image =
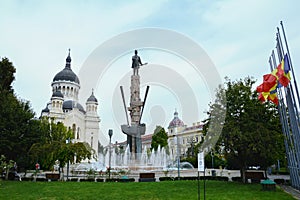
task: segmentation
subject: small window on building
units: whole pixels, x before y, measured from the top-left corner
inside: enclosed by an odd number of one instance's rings
[[[80,137],[80,128],[78,126],[77,131],[77,139],[81,138]]]
[[[72,131],[74,136],[75,136],[76,130],[76,124],[73,124],[72,127]]]

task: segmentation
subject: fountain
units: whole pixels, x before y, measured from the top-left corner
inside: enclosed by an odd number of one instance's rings
[[[112,151],[110,156],[109,151],[99,155],[97,163],[101,166],[104,165],[108,168],[110,165],[112,170],[117,170],[141,172],[145,171],[146,172],[162,171],[166,169],[171,169],[174,161],[171,159],[175,157],[171,154],[167,154],[166,149],[158,147],[157,151],[152,150],[151,152],[148,152],[146,148],[142,151],[141,135],[144,135],[146,130],[146,126],[141,120],[147,96],[149,90],[149,86],[147,86],[144,101],[141,101],[140,94],[140,77],[138,73],[139,67],[146,64],[142,64],[140,58],[137,54],[137,50],[135,50],[135,54],[132,58],[132,62],[133,74],[131,77],[130,98],[130,106],[126,108],[124,93],[122,85],[120,87],[123,103],[124,108],[127,121],[127,124],[121,125],[122,132],[127,135],[127,147],[123,152],[119,153]],[[129,122],[128,110],[130,114],[130,120]],[[182,169],[185,165],[180,166]],[[107,164],[110,163],[111,165]]]
[[[143,149],[145,150],[140,154],[135,156],[130,151],[129,144],[123,153],[118,153],[118,154],[114,151],[112,151],[111,158],[111,165],[112,169],[119,170],[143,171],[161,171],[173,162],[172,157],[172,156],[167,154],[165,148],[161,148],[159,147],[157,151],[152,150],[151,152],[147,152],[147,149]],[[101,163],[105,163],[107,167],[108,166],[109,154],[108,152],[105,154],[100,154],[97,162]],[[138,158],[140,159],[135,159]]]

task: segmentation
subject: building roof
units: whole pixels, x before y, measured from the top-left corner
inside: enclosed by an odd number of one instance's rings
[[[184,122],[178,117],[178,113],[176,110],[174,113],[174,117],[170,123],[169,124],[168,129],[171,128],[178,127],[182,127],[184,126]]]
[[[71,64],[70,49],[69,52],[67,59],[66,57],[66,65],[64,69],[58,73],[57,73],[53,79],[53,82],[60,81],[65,81],[76,82],[74,83],[80,84],[79,78],[77,76],[72,70],[71,68]]]
[[[145,135],[142,135],[141,138],[142,142],[148,141],[152,141],[152,138],[153,134],[149,134]]]
[[[97,103],[98,102],[97,99],[94,95],[93,90],[91,95],[87,100],[87,102],[96,102]]]
[[[78,108],[79,110],[80,111],[85,114],[85,111],[82,105],[79,103],[72,100],[66,100],[68,101],[64,101],[63,104],[63,110],[73,110],[73,108]]]

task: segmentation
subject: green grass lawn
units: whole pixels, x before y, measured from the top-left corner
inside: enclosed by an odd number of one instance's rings
[[[9,199],[52,199],[88,199],[115,200],[120,199],[124,200],[128,199],[143,200],[149,199],[154,200],[176,199],[183,200],[197,199],[197,181],[174,181],[152,182],[133,182],[129,183],[101,182],[34,182],[0,181],[0,200]],[[281,190],[278,187],[275,192],[267,191],[262,191],[260,184],[244,184],[232,182],[210,181],[206,181],[206,199],[209,200],[274,200],[284,200],[293,199],[292,197]],[[203,199],[203,181],[201,181],[201,199]]]

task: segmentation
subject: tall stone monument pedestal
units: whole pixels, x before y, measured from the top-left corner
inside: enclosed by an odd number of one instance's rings
[[[127,108],[130,114],[130,117],[131,121],[130,125],[121,125],[122,132],[127,135],[127,144],[129,145],[130,151],[134,154],[138,153],[136,154],[142,153],[141,135],[145,135],[146,126],[145,124],[141,124],[140,122],[141,118],[141,111],[144,104],[141,100],[140,95],[140,76],[138,75],[133,75],[132,74],[131,79],[130,94],[131,92],[130,101],[130,106]]]

